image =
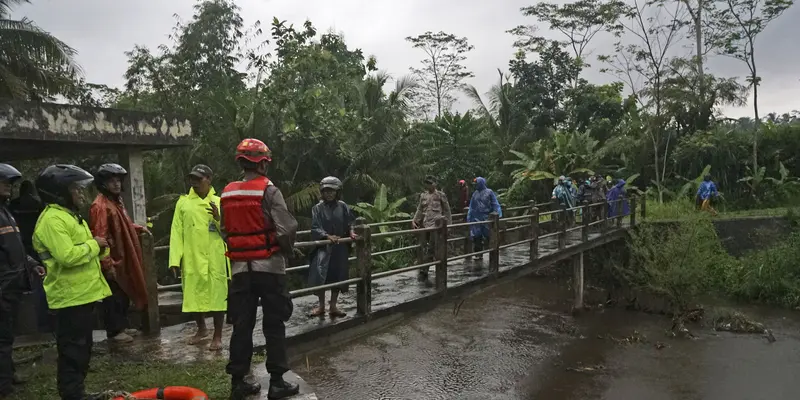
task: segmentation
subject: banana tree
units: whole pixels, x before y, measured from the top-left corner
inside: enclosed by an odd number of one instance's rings
[[[400,207],[405,203],[406,198],[402,198],[389,202],[387,195],[387,189],[385,185],[381,184],[372,204],[361,202],[353,206],[353,210],[358,214],[366,219],[370,223],[379,223],[412,218],[408,213],[400,211]],[[390,229],[386,226],[379,226],[380,232],[386,232]]]

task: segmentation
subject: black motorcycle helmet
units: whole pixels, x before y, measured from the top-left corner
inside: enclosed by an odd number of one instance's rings
[[[8,164],[0,163],[0,181],[7,181],[12,184],[22,177],[22,174],[14,167]]]
[[[126,176],[128,173],[123,167],[118,164],[114,163],[109,163],[99,166],[95,174],[95,178],[94,183],[98,190],[104,194],[109,194],[106,186],[108,179],[115,176],[122,177]]]
[[[76,184],[83,188],[87,187],[95,179],[90,173],[74,165],[62,164],[56,164],[48,167],[43,170],[36,180],[35,185],[42,201],[46,203],[54,203],[69,208],[74,208],[70,191],[70,187]]]

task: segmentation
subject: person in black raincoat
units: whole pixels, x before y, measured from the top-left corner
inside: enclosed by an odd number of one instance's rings
[[[8,207],[15,218],[17,222],[27,254],[39,263],[38,255],[33,248],[33,234],[35,226],[40,214],[44,210],[44,206],[37,194],[32,181],[26,180],[20,183],[18,197],[10,201]],[[54,314],[49,310],[46,297],[41,279],[32,279],[31,284],[36,306],[37,325],[39,332],[48,333],[54,332]]]
[[[14,392],[13,383],[21,383],[21,379],[15,376],[15,370],[12,355],[14,336],[13,328],[21,297],[23,292],[29,290],[31,285],[30,279],[32,275],[40,279],[46,274],[43,267],[27,253],[16,221],[7,207],[7,202],[11,196],[13,184],[21,178],[21,173],[11,165],[0,163],[0,398],[5,398]]]
[[[354,218],[352,212],[346,203],[340,200],[342,182],[336,177],[330,176],[323,179],[320,184],[320,189],[322,197],[321,201],[312,208],[312,227],[311,232],[313,240],[330,240],[331,244],[317,248],[312,252],[309,273],[309,286],[316,286],[344,281],[349,278],[349,256],[350,244],[339,243],[339,239],[347,237],[355,238],[353,227]],[[339,293],[346,292],[349,288],[345,285],[331,290],[331,298],[328,311],[332,318],[345,316],[346,314],[337,308],[337,304]],[[312,310],[310,316],[315,317],[325,316],[325,292],[321,291],[317,294],[320,304]]]

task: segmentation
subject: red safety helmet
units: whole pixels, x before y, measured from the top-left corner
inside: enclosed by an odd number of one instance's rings
[[[271,151],[265,143],[257,139],[251,138],[246,138],[236,147],[236,153],[235,160],[244,159],[256,163],[266,160],[266,161],[271,162]]]

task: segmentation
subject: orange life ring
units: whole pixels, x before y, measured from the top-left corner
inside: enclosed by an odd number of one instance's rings
[[[209,400],[209,397],[202,391],[196,388],[181,386],[173,386],[169,387],[148,389],[131,393],[132,396],[137,399],[179,400]],[[124,400],[123,397],[118,397],[113,400]]]

